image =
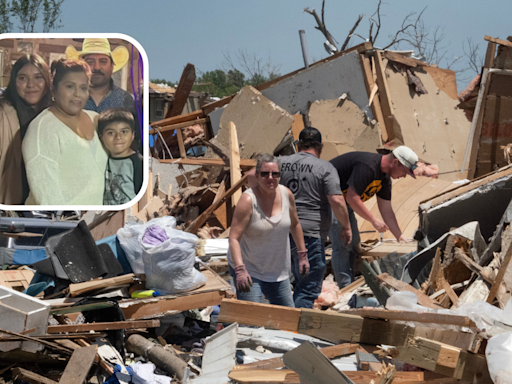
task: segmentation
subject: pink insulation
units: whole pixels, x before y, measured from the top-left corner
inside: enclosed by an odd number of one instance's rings
[[[417,162],[417,166],[418,166],[414,171],[415,176],[425,176],[429,177],[438,178],[439,170],[439,169],[438,165],[429,165],[419,162]]]
[[[330,307],[336,304],[339,300],[338,292],[339,290],[337,283],[334,282],[334,278],[331,274],[327,276],[322,285],[322,289],[321,293],[317,299],[314,304],[314,309],[320,309],[326,306]]]

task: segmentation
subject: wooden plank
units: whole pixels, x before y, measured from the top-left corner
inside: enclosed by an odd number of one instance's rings
[[[320,348],[320,352],[325,356],[330,359],[355,353],[360,344],[345,343],[343,344]],[[273,369],[285,367],[285,365],[281,357],[276,357],[278,358],[273,358],[246,364],[237,365],[233,367],[234,370],[251,369]]]
[[[0,329],[0,333],[4,333],[13,336],[15,336],[23,340],[35,342],[43,345],[46,347],[59,352],[67,355],[71,355],[72,351],[55,343],[29,336],[14,332],[13,332],[6,330]]]
[[[241,324],[263,327],[267,328],[292,331],[296,332],[299,328],[299,320],[301,316],[301,310],[299,309],[273,305],[256,303],[249,302],[231,299],[222,300],[218,321],[230,323],[237,322]]]
[[[379,90],[379,97],[382,111],[385,123],[386,130],[388,135],[388,140],[392,140],[397,136],[394,130],[394,125],[392,117],[393,113],[393,106],[392,106],[390,94],[385,72],[385,67],[383,66],[381,54],[379,50],[375,50],[375,63],[377,75],[377,83]]]
[[[33,384],[58,384],[57,382],[47,378],[35,373],[19,367],[17,367],[12,369],[12,373],[14,380],[21,380],[28,383]]]
[[[211,292],[206,292],[187,295],[173,296],[165,296],[156,298],[142,299],[128,299],[120,301],[120,305],[127,320],[131,320],[145,318],[152,318],[165,315],[192,309],[201,308],[214,305],[219,305],[226,296],[226,291],[216,290]]]
[[[512,42],[505,40],[500,39],[491,37],[492,36],[485,35],[484,40],[494,43],[506,46],[510,48],[512,48]]]
[[[7,237],[16,239],[23,238],[42,237],[43,237],[43,234],[36,233],[22,232],[13,233],[9,232],[0,232],[0,237]]]
[[[75,333],[71,334],[55,334],[49,335],[33,336],[34,338],[44,340],[54,340],[58,345],[58,340],[69,339],[87,339],[99,337],[105,337],[108,335],[105,333],[93,333],[95,334],[87,333]],[[2,336],[0,338],[0,342],[18,341],[25,340],[15,336],[7,336],[9,337]]]
[[[230,181],[231,185],[236,184],[241,178],[240,157],[240,153],[237,134],[235,123],[231,122],[229,123],[230,135]],[[243,192],[239,189],[234,192],[231,198],[231,206],[235,207]]]
[[[455,248],[454,253],[454,257],[463,263],[468,269],[477,274],[485,280],[492,285],[494,283],[494,279],[490,275],[487,270],[486,270],[481,266],[474,261],[468,256],[464,252],[461,248]]]
[[[180,131],[185,128],[195,125],[199,124],[204,125],[210,119],[206,118],[200,118],[202,119],[197,119],[183,122],[170,125],[160,126],[154,128],[149,130],[149,134],[157,134],[158,132],[162,133],[177,130],[175,131]],[[151,125],[154,126],[155,122]]]
[[[383,142],[388,142],[388,137],[385,120],[382,111],[380,102],[378,97],[374,98],[373,102],[369,104],[372,110],[373,116],[379,122]],[[376,84],[373,78],[372,70],[370,64],[370,59],[365,55],[361,54],[360,57],[364,75],[365,85],[370,98],[372,90]]]
[[[486,302],[492,304],[501,285],[509,264],[512,257],[512,243],[510,243],[502,262],[495,280],[491,288]]]
[[[475,323],[469,318],[464,316],[450,315],[426,312],[426,313],[381,309],[365,309],[362,308],[358,309],[352,309],[340,312],[342,313],[360,316],[370,318],[384,319],[388,320],[411,321],[425,323],[430,323],[454,325],[468,327],[476,327]]]
[[[298,330],[299,333],[315,337],[335,343],[349,342],[356,343],[360,341],[361,332],[363,325],[363,318],[359,316],[348,315],[322,311],[311,309],[302,309],[300,315],[300,320]]]
[[[193,158],[189,158],[185,159],[159,159],[158,161],[161,163],[180,164],[185,165],[208,166],[220,166],[229,167],[229,165],[223,160],[219,158],[211,159]],[[245,169],[252,168],[256,166],[256,160],[252,159],[240,159],[240,166]]]
[[[399,291],[408,291],[413,293],[417,296],[419,304],[429,308],[437,309],[444,308],[436,303],[431,299],[427,296],[410,285],[402,281],[396,279],[386,273],[384,273],[377,276],[380,280],[388,285],[393,288]]]
[[[191,121],[198,119],[203,119],[204,115],[201,109],[197,111],[194,111],[190,113],[178,115],[151,123],[149,126],[154,127],[158,126],[159,127],[167,126]]]
[[[230,379],[236,382],[246,384],[257,384],[261,383],[272,384],[300,384],[299,375],[293,371],[284,369],[280,370],[262,370],[232,370],[229,375]],[[377,383],[379,379],[378,372],[364,371],[342,371],[344,375],[348,377],[354,384],[368,384],[374,379]],[[396,372],[393,384],[407,383],[409,384],[417,382],[419,384],[424,381],[424,372]]]
[[[95,290],[107,287],[113,287],[121,285],[130,284],[134,282],[136,275],[132,273],[124,275],[111,278],[89,281],[81,283],[70,284],[69,289],[70,295],[73,297]]]
[[[174,116],[181,115],[188,99],[191,90],[195,82],[196,76],[195,68],[193,64],[188,63],[184,69],[174,96],[174,99],[171,110],[170,108],[167,114],[166,119]]]
[[[181,158],[186,158],[186,152],[183,140],[183,135],[181,130],[179,128],[176,132],[177,139]]]
[[[477,171],[477,163],[481,132],[487,98],[491,80],[491,74],[488,68],[484,68],[480,84],[480,88],[475,109],[467,144],[466,151],[462,165],[463,170],[468,160],[468,150],[469,152],[468,178],[472,180],[475,176]]]
[[[352,291],[360,287],[365,284],[365,280],[364,277],[360,277],[360,278],[356,280],[347,286],[346,286],[338,291],[338,296],[340,296]]]
[[[489,41],[487,48],[484,64],[484,68],[493,68],[496,51],[496,43],[490,42]]]
[[[186,232],[193,233],[195,234],[199,229],[213,213],[237,191],[246,183],[247,179],[247,173],[225,193],[223,197],[220,198],[216,201],[205,211],[197,218],[194,220],[186,230]]]
[[[443,343],[420,337],[415,337],[410,339],[406,345],[398,348],[399,352],[398,359],[410,364],[465,381],[476,383],[487,383],[491,382],[490,380],[485,356],[471,353],[455,348]]]
[[[101,331],[114,330],[127,329],[150,328],[160,327],[160,320],[139,320],[137,321],[130,321],[108,322],[89,323],[64,325],[48,326],[47,332],[48,334],[63,333],[71,333],[95,331]]]
[[[389,60],[401,63],[411,67],[416,67],[418,66],[423,67],[427,67],[430,65],[427,63],[419,60],[404,56],[394,52],[388,51],[384,51],[383,56]]]
[[[80,347],[74,351],[59,381],[59,384],[80,384],[84,382],[95,360],[97,351],[97,345],[92,345],[88,347]]]

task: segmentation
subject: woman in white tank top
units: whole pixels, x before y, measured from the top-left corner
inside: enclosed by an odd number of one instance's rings
[[[294,197],[289,189],[279,184],[280,173],[276,158],[267,154],[263,154],[258,161],[256,168],[257,186],[244,192],[237,205],[234,214],[230,232],[228,258],[231,273],[237,289],[237,298],[241,300],[260,302],[264,294],[271,304],[282,305],[294,307],[289,278],[290,272],[290,253],[289,234],[291,233],[301,256],[301,270],[307,275],[309,268],[307,254],[302,231],[296,210]]]

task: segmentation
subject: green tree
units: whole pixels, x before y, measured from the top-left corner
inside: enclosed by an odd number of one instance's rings
[[[19,21],[18,28],[19,32],[30,33],[37,32],[35,28],[36,24],[42,14],[42,31],[46,33],[61,27],[60,20],[61,9],[60,7],[64,0],[0,0],[0,33],[7,33],[13,31],[13,23],[10,18],[15,18]]]

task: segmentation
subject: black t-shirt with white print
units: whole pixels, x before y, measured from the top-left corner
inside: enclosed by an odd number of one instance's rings
[[[337,170],[339,175],[341,188],[345,197],[349,186],[352,187],[361,198],[363,203],[375,195],[385,200],[391,200],[391,179],[389,174],[382,172],[381,167],[381,161],[383,155],[366,152],[351,152],[338,156],[330,161]]]

